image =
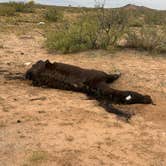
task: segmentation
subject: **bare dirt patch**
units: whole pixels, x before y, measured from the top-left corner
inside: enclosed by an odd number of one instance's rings
[[[96,52],[94,51],[76,54],[64,55],[49,55],[42,47],[43,38],[37,31],[23,36],[7,35],[0,34],[0,45],[4,44],[0,49],[0,165],[25,165],[82,165],[115,165],[160,166],[166,165],[166,74],[166,59],[161,57],[146,56],[142,53],[131,51],[125,51],[119,52],[114,55],[101,51]],[[147,105],[117,106],[120,108],[137,112],[136,116],[132,118],[131,123],[126,123],[120,120],[113,114],[108,114],[103,108],[99,107],[95,100],[89,100],[84,94],[52,89],[33,87],[30,82],[22,80],[8,80],[5,76],[11,73],[24,73],[30,66],[33,63],[40,59],[68,63],[86,68],[92,68],[110,72],[117,70],[122,71],[122,77],[112,85],[115,88],[132,90],[151,95],[157,106]]]

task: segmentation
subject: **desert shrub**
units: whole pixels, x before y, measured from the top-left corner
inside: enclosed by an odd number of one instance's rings
[[[129,26],[132,27],[142,27],[144,24],[144,20],[139,19],[141,18],[136,18],[130,17]]]
[[[51,8],[47,10],[45,14],[45,19],[49,21],[54,21],[55,22],[63,18],[63,15],[61,11],[60,13],[57,9],[53,8]]]
[[[9,5],[10,7],[14,8],[16,12],[30,13],[34,12],[34,5],[35,7],[34,1],[30,1],[26,3],[24,2],[10,2]]]
[[[15,9],[13,7],[7,6],[2,6],[0,9],[0,16],[14,16],[15,14]]]
[[[148,11],[144,16],[144,20],[146,24],[153,25],[162,25],[166,24],[166,13],[163,11]]]
[[[162,25],[166,24],[166,13],[165,11],[161,11],[153,10],[144,8],[140,8],[137,10],[127,10],[125,11],[128,17],[128,20],[129,26],[134,27],[141,27],[146,24],[147,25]]]
[[[125,20],[130,27],[142,27],[144,23],[143,17],[143,13],[138,10],[125,10],[125,11],[127,18],[126,20]],[[121,8],[120,10],[122,10]]]
[[[85,33],[85,27],[86,25],[81,26],[77,24],[73,24],[75,25],[70,25],[70,27],[69,28],[65,28],[60,30],[49,33],[47,37],[46,45],[49,50],[54,52],[55,51],[59,51],[63,53],[69,53],[86,50],[91,48],[95,46],[93,46],[94,44],[92,43],[96,41],[91,41],[91,43],[90,44],[91,36],[87,37],[87,35],[85,34],[87,31],[87,29]],[[93,34],[90,35],[94,35],[94,32]],[[89,33],[91,33],[90,31]]]
[[[51,51],[59,51],[64,53],[68,53],[86,50],[91,49],[107,49],[110,45],[115,46],[116,46],[118,39],[122,36],[125,25],[124,27],[124,18],[120,13],[116,11],[112,11],[105,13],[102,8],[102,11],[98,11],[98,13],[92,14],[92,15],[88,13],[84,14],[82,18],[78,21],[77,22],[72,24],[68,24],[68,26],[63,25],[57,30],[53,32],[50,32],[47,36],[46,44],[47,48]]]
[[[101,8],[98,13],[97,16],[100,27],[101,36],[105,35],[105,40],[107,45],[106,46],[107,48],[110,44],[111,45],[115,47],[116,47],[117,43],[117,42],[123,34],[125,29],[128,25],[128,17],[125,11],[123,10],[112,10],[106,11]]]
[[[128,31],[127,36],[127,47],[134,48],[141,50],[145,50],[151,52],[157,52],[159,53],[166,52],[166,35],[165,31],[161,30],[157,30],[156,28],[150,27],[143,27],[138,30],[132,30]]]

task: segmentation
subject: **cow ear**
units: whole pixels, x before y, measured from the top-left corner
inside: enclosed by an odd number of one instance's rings
[[[51,62],[47,59],[45,62],[46,64]]]
[[[50,68],[52,65],[49,60],[46,60],[45,63],[46,68]]]

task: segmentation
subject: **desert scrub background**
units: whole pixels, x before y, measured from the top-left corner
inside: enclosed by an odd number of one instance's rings
[[[47,49],[51,52],[56,52],[69,53],[87,50],[92,49],[106,49],[104,50],[113,49],[119,47],[119,40],[126,40],[126,44],[120,48],[131,48],[140,50],[144,50],[149,52],[160,53],[166,53],[166,29],[165,18],[166,13],[161,11],[149,10],[142,8],[139,11],[135,10],[130,11],[122,9],[110,9],[98,8],[90,11],[82,11],[82,16],[73,23],[69,22],[64,22],[59,28],[54,31],[52,31],[46,35],[47,38],[46,43]]]
[[[154,52],[165,53],[166,42],[164,27],[166,27],[166,11],[159,11],[146,8],[142,7],[137,7],[134,9],[123,8],[115,9],[103,9],[102,7],[92,8],[61,7],[55,6],[49,6],[37,4],[33,2],[23,3],[25,2],[11,2],[9,3],[0,3],[0,20],[1,24],[0,29],[1,32],[15,32],[19,34],[25,33],[29,31],[29,27],[32,27],[41,33],[46,39],[46,48],[51,52],[56,52],[69,53],[93,49],[101,49],[110,50],[119,47],[119,43],[122,43],[123,47],[120,48],[130,47],[134,49],[145,50],[150,52]],[[45,22],[45,25],[38,26],[38,22]]]
[[[96,12],[92,12],[90,13],[86,11],[83,11],[80,19],[73,23],[68,22],[64,22],[61,26],[54,31],[51,32],[47,34],[46,46],[50,52],[56,52],[69,53],[87,50],[92,49],[108,49],[109,46],[116,46],[119,39],[123,34],[126,26],[125,21],[126,17],[124,12],[118,10],[114,10],[106,11],[102,8],[98,9],[96,9]]]
[[[52,52],[56,52],[58,51],[64,53],[70,53],[79,51],[83,51],[89,49],[91,49],[96,46],[97,30],[98,26],[93,24],[93,27],[89,26],[92,24],[88,23],[83,23],[81,24],[69,24],[60,28],[59,28],[55,31],[50,32],[47,36],[46,45],[49,51]],[[87,35],[90,34],[90,36]],[[92,37],[93,39],[90,38]]]
[[[14,16],[15,14],[15,9],[14,8],[10,6],[6,6],[5,8],[1,7],[0,8],[0,16]]]
[[[166,32],[165,27],[159,29],[158,27],[154,27],[144,26],[144,27],[137,29],[129,29],[127,33],[127,38],[126,36],[127,43],[126,47],[133,48],[140,50],[144,50],[149,52],[160,53],[166,53]]]
[[[13,1],[12,3],[12,1],[8,3],[2,3],[0,6],[0,16],[12,16],[16,15],[17,12],[28,13],[30,13],[34,12],[35,8],[35,4],[34,1],[30,1],[26,3],[24,2],[15,2]]]
[[[59,10],[55,8],[50,8],[45,12],[44,16],[47,21],[51,21],[55,22],[59,20],[62,20],[63,18],[63,13]]]
[[[15,12],[19,12],[28,13],[34,12],[35,5],[34,1],[25,2],[21,1],[23,2],[16,2],[12,1],[14,2],[9,2],[8,6],[12,7],[15,11]]]

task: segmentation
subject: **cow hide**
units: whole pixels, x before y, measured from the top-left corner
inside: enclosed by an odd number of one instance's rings
[[[54,62],[55,63],[51,63],[47,60],[48,61],[39,61],[30,68],[26,73],[26,79],[32,80],[32,84],[35,86],[41,86],[65,90],[67,90],[84,93],[93,98],[97,100],[101,106],[103,106],[106,110],[106,111],[114,113],[120,116],[122,116],[128,119],[131,117],[132,113],[131,113],[114,108],[112,104],[152,104],[153,102],[150,96],[131,91],[123,91],[117,90],[110,88],[109,83],[111,83],[120,77],[120,74],[108,74],[99,70],[85,69],[75,66],[67,64]]]

